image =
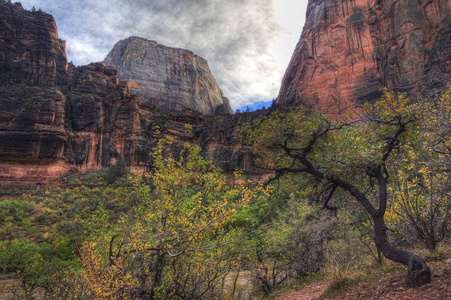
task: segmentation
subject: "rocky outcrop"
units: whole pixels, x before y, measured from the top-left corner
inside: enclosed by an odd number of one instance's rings
[[[67,60],[65,50],[65,42],[59,39],[57,33],[57,28],[55,23],[53,17],[41,11],[35,11],[31,12],[23,9],[20,3],[2,3],[0,10],[0,78],[2,82],[14,82],[26,80],[33,83],[50,85],[61,84],[67,69]]]
[[[131,37],[117,43],[113,48],[104,61],[106,65],[111,66],[118,70],[119,79],[128,82],[132,94],[138,96],[142,101],[154,104],[158,109],[183,111],[188,110],[199,112],[208,115],[216,115],[220,113],[233,113],[229,103],[218,86],[209,69],[207,61],[191,52],[186,50],[168,47],[142,38]]]
[[[67,157],[77,169],[83,170],[91,168],[108,167],[114,164],[121,151],[125,142],[134,138],[135,128],[139,119],[138,114],[139,99],[130,96],[128,88],[124,82],[119,82],[116,70],[111,67],[105,67],[103,63],[93,63],[89,65],[76,68],[71,81],[70,92],[67,96],[67,128],[70,135],[70,141],[71,155]]]
[[[288,110],[301,104],[322,111],[330,115],[340,114],[350,107],[380,98],[383,87],[396,91],[407,92],[413,97],[417,97],[420,91],[427,95],[443,90],[450,78],[451,68],[451,2],[447,0],[342,0],[309,0],[306,21],[300,40],[296,48],[284,77],[276,103],[277,108]]]
[[[225,171],[232,171],[237,167],[248,170],[253,167],[251,149],[243,145],[237,135],[247,121],[259,117],[264,112],[245,115],[237,115],[223,114],[215,116],[209,116],[190,110],[183,111],[163,110],[157,109],[154,105],[142,101],[137,96],[131,95],[126,82],[117,82],[117,77],[111,67],[106,67],[101,63],[95,63],[77,69],[73,77],[74,85],[67,97],[67,127],[69,143],[69,151],[65,154],[69,164],[79,170],[107,167],[114,165],[120,156],[123,160],[128,170],[134,173],[148,171],[151,166],[149,154],[156,145],[154,139],[157,132],[174,137],[175,142],[173,148],[175,155],[180,151],[183,143],[187,142],[192,144],[201,145],[203,156],[212,160]],[[194,129],[190,133],[186,131],[185,124],[191,124]]]

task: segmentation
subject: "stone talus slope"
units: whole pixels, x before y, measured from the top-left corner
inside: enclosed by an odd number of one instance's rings
[[[451,1],[445,0],[309,0],[306,21],[300,40],[296,48],[284,77],[276,103],[277,107],[287,110],[302,104],[322,111],[330,115],[340,114],[349,108],[367,101],[372,101],[380,98],[383,87],[402,92],[408,92],[410,96],[417,97],[420,90],[427,96],[443,89],[450,77],[451,69]]]
[[[144,102],[149,102],[155,105],[158,109],[183,111],[188,110],[199,112],[208,115],[215,115],[222,112],[233,113],[228,101],[224,96],[211,73],[206,60],[189,51],[165,46],[142,38],[131,37],[120,41],[115,45],[104,61],[106,65],[112,66],[118,70],[118,76],[120,80],[128,81],[131,93],[138,96]]]

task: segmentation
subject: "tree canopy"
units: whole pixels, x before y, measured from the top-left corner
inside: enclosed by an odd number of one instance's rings
[[[387,258],[408,266],[408,286],[415,286],[430,282],[430,270],[424,261],[415,254],[393,247],[388,238],[386,220],[387,208],[397,206],[403,206],[408,218],[417,220],[426,212],[409,206],[401,201],[419,178],[431,178],[430,183],[440,181],[439,185],[447,184],[447,175],[442,172],[438,176],[437,167],[432,175],[432,165],[413,169],[412,164],[424,163],[415,159],[419,156],[431,163],[438,162],[443,166],[444,157],[439,160],[436,156],[440,153],[449,155],[449,137],[442,133],[450,120],[438,122],[434,109],[424,110],[428,103],[413,103],[403,94],[398,95],[386,92],[379,102],[364,105],[361,110],[353,112],[339,120],[332,120],[318,112],[311,112],[304,108],[285,114],[277,112],[248,128],[250,141],[258,157],[259,165],[275,174],[268,182],[287,176],[301,176],[303,185],[307,183],[315,187],[317,199],[327,209],[337,209],[338,204],[334,196],[339,189],[344,190],[350,198],[361,206],[371,218],[374,226],[374,242],[379,251]],[[449,199],[447,195],[435,193],[435,203],[441,203],[441,212],[436,214],[442,220],[449,220]],[[451,102],[449,89],[435,105],[436,109],[442,110]],[[432,186],[424,184],[423,199],[417,198],[416,202],[425,202],[424,197],[433,195]],[[426,241],[430,227],[417,230],[425,233]],[[448,223],[444,221],[442,228],[446,227]]]

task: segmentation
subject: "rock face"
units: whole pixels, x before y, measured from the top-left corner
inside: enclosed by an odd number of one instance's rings
[[[155,105],[158,109],[183,111],[188,110],[199,112],[208,115],[215,115],[219,113],[233,113],[228,101],[223,95],[210,71],[206,60],[189,51],[160,45],[156,42],[136,37],[131,37],[117,43],[113,48],[104,61],[106,65],[111,66],[118,70],[119,79],[129,82],[131,94],[136,95],[144,102],[149,102]]]
[[[340,114],[352,106],[378,99],[383,88],[407,93],[414,97],[418,96],[419,88],[427,96],[444,89],[450,77],[451,69],[451,1],[447,0],[325,0],[309,0],[305,27],[284,77],[275,106],[286,110],[302,104],[322,111],[330,115]]]
[[[175,108],[188,108],[182,111],[157,109],[155,104],[131,94],[129,86],[131,82],[119,81],[117,69],[102,63],[93,63],[86,66],[76,67],[67,63],[63,43],[58,38],[53,18],[42,12],[29,12],[22,9],[20,5],[0,2],[0,34],[9,36],[0,38],[1,79],[0,84],[0,188],[23,187],[32,187],[46,182],[73,169],[81,171],[92,168],[106,168],[115,164],[119,157],[123,159],[128,170],[132,172],[147,171],[151,166],[149,154],[155,146],[153,139],[157,131],[174,136],[175,142],[173,150],[177,153],[183,142],[201,145],[203,155],[227,171],[232,171],[237,167],[249,170],[252,166],[252,154],[248,147],[242,145],[236,134],[247,120],[258,117],[258,113],[244,115],[222,114],[210,116],[181,105]],[[227,111],[230,107],[226,101],[214,106],[215,98],[223,95],[215,84],[209,92],[210,85],[214,83],[205,61],[187,51],[169,50],[159,44],[158,49],[183,55],[178,60],[173,56],[174,62],[171,70],[177,74],[190,75],[196,84],[186,88],[192,88],[192,105],[202,108],[195,100],[195,96],[203,95],[211,114],[222,106]],[[184,126],[187,122],[193,126],[192,133],[187,133]],[[173,100],[187,92],[183,90],[178,93],[174,90]],[[174,75],[174,83],[183,76]],[[178,71],[177,66],[189,68]],[[175,89],[176,83],[167,86]],[[188,63],[178,65],[175,61]]]
[[[66,156],[69,149],[69,137],[66,131],[65,124],[66,119],[65,112],[66,98],[59,90],[30,86],[0,86],[0,188],[4,185],[8,188],[26,185],[28,181],[38,182],[44,178],[56,177],[65,172],[69,171],[71,167]]]
[[[2,81],[21,81],[25,80],[39,84],[61,84],[68,65],[65,50],[65,42],[58,38],[56,25],[52,16],[40,11],[31,12],[23,10],[20,3],[11,4],[6,3],[1,6],[0,13],[0,75]]]
[[[40,159],[57,159],[63,157],[65,143],[67,142],[67,138],[65,130],[65,98],[63,94],[56,90],[45,89],[37,87],[0,87],[0,153],[5,156],[18,157],[24,157]]]

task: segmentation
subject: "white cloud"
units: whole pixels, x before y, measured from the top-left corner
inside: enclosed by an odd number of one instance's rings
[[[156,41],[161,44],[190,50],[207,60],[213,74],[224,94],[231,102],[232,107],[236,108],[256,102],[265,101],[275,98],[284,72],[301,32],[307,1],[290,0],[106,0],[22,0],[23,6],[29,10],[33,6],[55,16],[60,38],[66,39],[68,59],[78,65],[82,65],[102,60],[119,40],[132,36],[139,36]]]

